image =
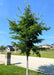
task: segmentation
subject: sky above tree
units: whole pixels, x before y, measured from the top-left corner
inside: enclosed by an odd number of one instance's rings
[[[23,13],[24,11],[25,3],[24,2],[25,0],[0,0],[0,45],[6,45],[4,46],[9,45],[11,45],[11,41],[15,41],[10,38],[9,29],[9,24],[7,20],[5,19],[8,18],[12,20],[16,20],[15,21],[20,19],[16,17],[17,14],[20,15],[20,13],[17,8],[18,5],[22,11]],[[42,36],[39,36],[46,40],[42,41],[44,42],[38,44],[38,45],[46,43],[51,44],[54,42],[54,0],[26,0],[29,4],[30,3],[32,11],[33,12],[37,14],[39,11],[40,15],[43,15],[43,18],[42,18],[49,28],[50,25],[51,29],[50,30],[46,32],[47,31],[44,31]]]

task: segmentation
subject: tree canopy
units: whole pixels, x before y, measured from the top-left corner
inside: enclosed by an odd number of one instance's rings
[[[31,12],[31,9],[29,4],[27,8],[26,6],[24,10],[25,10],[25,11],[22,16],[19,16],[20,20],[20,21],[17,20],[18,23],[15,22],[17,21],[12,21],[8,19],[10,26],[9,25],[10,33],[11,34],[15,34],[11,36],[13,37],[10,38],[17,40],[19,40],[18,44],[19,48],[23,51],[21,52],[25,52],[28,56],[29,54],[31,49],[34,45],[35,43],[39,43],[44,39],[39,38],[39,35],[42,35],[43,30],[47,30],[46,31],[50,29],[50,28],[46,26],[44,22],[40,21],[42,22],[39,22],[40,18],[35,16],[34,13]],[[36,51],[37,51],[37,50],[36,49]]]

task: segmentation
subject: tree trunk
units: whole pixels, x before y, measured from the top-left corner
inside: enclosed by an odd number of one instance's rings
[[[28,75],[28,55],[27,57],[27,66],[26,71],[26,75]]]

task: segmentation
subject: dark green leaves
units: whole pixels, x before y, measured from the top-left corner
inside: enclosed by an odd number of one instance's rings
[[[35,14],[32,13],[30,9],[31,9],[30,6],[29,4],[27,8],[26,6],[24,10],[25,10],[25,11],[22,16],[19,16],[20,20],[19,21],[17,20],[18,23],[15,22],[17,21],[12,21],[8,19],[9,23],[10,34],[15,34],[11,36],[13,37],[10,38],[21,41],[18,43],[19,48],[23,51],[21,52],[24,53],[25,52],[28,56],[30,53],[30,51],[33,46],[35,47],[35,49],[32,49],[35,53],[40,56],[39,52],[38,51],[38,47],[36,50],[36,47],[34,45],[34,43],[38,43],[42,42],[43,39],[39,38],[40,35],[42,35],[43,30],[47,30],[46,31],[50,29],[50,28],[45,25],[45,22],[44,24],[41,20],[41,23],[39,20],[41,19],[39,17],[35,17]],[[19,7],[18,10],[20,10]],[[36,51],[34,51],[34,50],[35,50]]]

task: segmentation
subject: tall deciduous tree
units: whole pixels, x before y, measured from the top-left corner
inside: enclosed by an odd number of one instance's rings
[[[26,6],[24,10],[25,10],[22,16],[19,16],[20,20],[19,21],[17,20],[17,22],[16,21],[12,21],[8,19],[9,23],[10,34],[12,34],[12,37],[11,38],[16,40],[19,40],[18,45],[22,52],[22,53],[26,53],[26,56],[27,56],[27,69],[26,69],[26,75],[28,75],[28,57],[30,54],[31,48],[38,56],[40,56],[38,49],[36,49],[36,47],[34,46],[34,44],[39,43],[43,40],[44,40],[39,38],[39,35],[42,35],[42,32],[43,30],[46,30],[46,31],[48,30],[51,29],[45,25],[45,23],[44,23],[42,21],[40,22],[39,20],[41,19],[35,16],[31,11],[30,5]],[[19,22],[17,23],[17,22]],[[14,35],[13,35],[14,34]]]

